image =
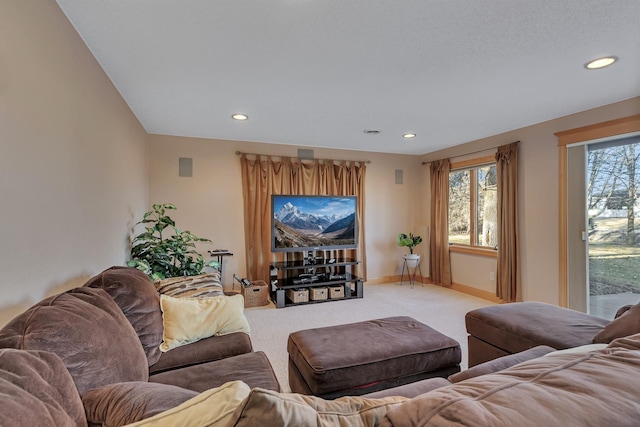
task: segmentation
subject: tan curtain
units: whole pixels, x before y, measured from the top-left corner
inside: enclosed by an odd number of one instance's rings
[[[518,226],[519,222],[518,207],[518,170],[517,166],[518,148],[517,143],[512,143],[498,148],[496,155],[498,202],[497,212],[498,218],[498,255],[497,259],[496,294],[500,299],[509,302],[522,301],[520,277],[519,242]]]
[[[251,280],[264,280],[268,283],[270,263],[290,257],[300,256],[300,254],[284,253],[272,253],[270,244],[271,224],[271,194],[312,195],[358,195],[357,215],[358,219],[358,249],[352,250],[328,251],[327,256],[338,258],[353,258],[361,262],[351,271],[366,281],[366,258],[364,230],[365,182],[366,164],[362,162],[344,161],[318,160],[302,162],[297,158],[279,157],[277,161],[268,156],[258,156],[253,160],[248,159],[246,154],[241,154],[241,160],[244,209],[246,261],[247,277]]]
[[[450,164],[448,159],[431,162],[430,174],[431,186],[431,218],[430,225],[431,229],[430,238],[430,277],[434,284],[438,284],[444,286],[451,286],[451,269],[449,252],[448,229],[448,216],[449,180]]]

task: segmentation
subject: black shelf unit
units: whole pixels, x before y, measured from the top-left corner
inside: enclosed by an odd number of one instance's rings
[[[363,280],[352,274],[351,268],[360,262],[349,258],[340,259],[316,259],[310,260],[301,260],[277,262],[270,265],[270,281],[271,297],[277,308],[281,308],[289,306],[328,302],[357,298],[363,298]],[[309,289],[317,287],[327,287],[340,285],[344,286],[344,298],[329,298],[321,300],[309,300],[305,302],[293,302],[286,295],[287,289]],[[301,275],[309,275],[317,280],[300,281]],[[340,277],[331,277],[336,275]]]

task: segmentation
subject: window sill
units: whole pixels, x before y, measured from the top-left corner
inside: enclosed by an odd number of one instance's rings
[[[459,253],[469,254],[488,257],[497,258],[497,251],[496,249],[480,247],[476,246],[469,246],[457,244],[451,244],[449,247],[450,252]]]

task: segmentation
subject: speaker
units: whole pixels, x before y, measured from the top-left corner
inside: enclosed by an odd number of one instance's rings
[[[179,177],[192,177],[193,175],[193,159],[191,158],[185,158],[181,157],[180,159],[179,157]]]
[[[310,149],[298,149],[298,157],[301,159],[309,160],[313,160],[314,158],[314,150]]]
[[[395,170],[395,184],[403,184],[403,170],[397,170],[399,169]]]

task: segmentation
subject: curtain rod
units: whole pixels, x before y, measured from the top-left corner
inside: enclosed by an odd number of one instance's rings
[[[352,162],[356,162],[369,164],[372,162],[369,160],[347,160],[325,159],[315,159],[317,158],[309,159],[279,155],[260,154],[254,153],[247,153],[239,151],[236,151],[235,154],[238,155],[243,155],[241,154],[256,156],[264,156],[283,157],[287,157],[294,158],[302,160],[320,160],[325,161],[342,162],[347,161]]]
[[[518,143],[521,141],[519,140],[514,142],[506,144],[502,144],[498,146],[486,148],[484,149],[478,150],[471,152],[458,155],[452,157],[458,157],[475,154],[481,152],[499,148],[500,147],[504,145],[508,145],[514,143]],[[422,165],[430,164],[432,161],[427,162],[423,160]]]

